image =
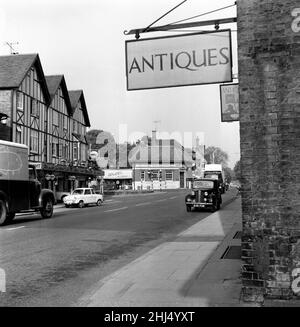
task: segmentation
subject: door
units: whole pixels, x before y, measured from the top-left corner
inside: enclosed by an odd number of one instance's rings
[[[93,189],[91,191],[91,195],[92,201],[93,203],[97,203],[98,197],[99,197],[98,194],[97,195]]]
[[[184,188],[185,187],[184,178],[184,172],[180,172],[180,188]]]
[[[84,200],[85,204],[88,204],[93,203],[93,194],[92,196],[91,191],[90,189],[86,189],[84,193]]]

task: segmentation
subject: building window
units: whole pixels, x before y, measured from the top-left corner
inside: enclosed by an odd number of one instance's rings
[[[17,109],[19,110],[23,110],[24,106],[23,108],[24,98],[23,93],[19,92],[17,92]]]
[[[53,125],[57,127],[59,126],[59,115],[57,111],[53,111]]]
[[[166,181],[173,181],[173,171],[166,171]]]
[[[63,152],[63,144],[60,143],[59,146],[59,156],[61,159]]]
[[[22,133],[23,135],[22,130],[22,126],[18,125],[17,124],[16,131],[16,142],[19,143],[23,143],[22,140]]]
[[[80,160],[82,161],[86,161],[86,157],[87,149],[85,144],[81,144],[81,156]]]
[[[31,115],[37,117],[39,117],[38,103],[37,100],[33,99],[31,101]]]
[[[73,147],[73,160],[78,160],[78,145],[76,142]]]
[[[69,158],[68,153],[68,144],[65,142],[64,142],[62,150],[62,157],[67,160]]]
[[[63,118],[63,126],[66,131],[68,128],[68,117],[64,115]]]
[[[37,153],[38,153],[39,148],[38,135],[38,131],[32,130],[30,136],[30,152]]]
[[[159,179],[159,171],[157,170],[153,170],[152,173],[152,180],[154,181],[158,181]]]
[[[58,157],[59,155],[59,145],[58,140],[57,138],[53,138],[52,141],[52,156],[54,157]]]
[[[145,181],[145,171],[141,171],[141,181]]]
[[[73,121],[73,132],[77,133],[77,122],[75,121]]]

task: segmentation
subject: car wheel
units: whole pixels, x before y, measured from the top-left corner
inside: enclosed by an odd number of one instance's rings
[[[81,200],[78,205],[79,208],[83,208],[84,206],[84,202]]]
[[[51,218],[53,214],[53,202],[50,198],[46,198],[43,202],[43,206],[40,210],[40,215],[41,213],[42,218]]]
[[[0,226],[3,225],[5,225],[8,221],[8,217],[6,205],[4,201],[2,200],[0,200]]]
[[[98,205],[96,206],[101,206],[103,201],[100,199],[99,199],[96,204]]]
[[[187,205],[186,208],[187,212],[191,212],[192,211],[192,207],[189,205]]]

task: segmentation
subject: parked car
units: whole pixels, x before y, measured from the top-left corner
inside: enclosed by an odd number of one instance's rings
[[[65,207],[78,206],[79,208],[83,208],[83,207],[91,204],[95,204],[99,206],[103,203],[103,195],[101,194],[96,194],[93,188],[76,188],[71,194],[64,197],[63,200]]]
[[[63,202],[64,197],[68,196],[69,194],[70,196],[70,192],[58,191],[55,192],[56,201],[59,202],[59,201]]]
[[[221,195],[222,191],[220,187],[220,183],[218,179],[211,179],[204,178],[200,179],[194,179],[192,186],[192,193],[187,195],[185,199],[186,208],[189,213],[192,209],[197,208],[208,208],[213,212],[220,209],[222,201],[222,197]]]

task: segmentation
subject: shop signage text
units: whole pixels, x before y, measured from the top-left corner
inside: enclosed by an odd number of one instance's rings
[[[180,86],[226,82],[232,81],[231,38],[230,30],[224,30],[204,33],[196,33],[192,34],[157,38],[134,41],[126,41],[126,56],[127,90],[145,89]]]

